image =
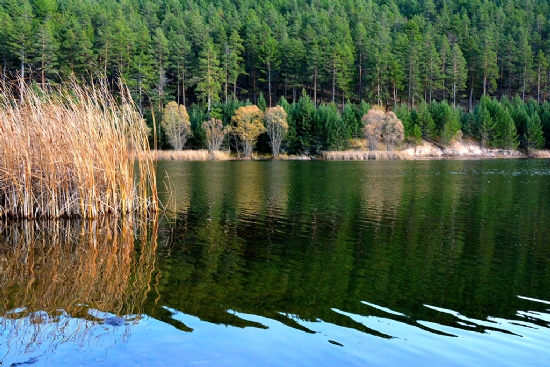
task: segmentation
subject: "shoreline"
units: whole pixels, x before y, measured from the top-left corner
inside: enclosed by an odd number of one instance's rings
[[[260,155],[244,158],[238,158],[235,154],[228,151],[188,150],[177,151],[169,150],[151,150],[149,154],[157,161],[167,161],[171,160],[182,161],[258,161],[274,160],[281,161],[287,160],[306,161],[312,160],[343,161],[400,160],[467,160],[490,159],[550,159],[550,150],[530,150],[526,151],[486,148],[481,148],[478,142],[466,140],[454,142],[446,148],[424,140],[419,146],[410,146],[401,150],[377,150],[371,151],[363,149],[339,151],[328,151],[318,155],[281,155],[275,159],[269,155]]]

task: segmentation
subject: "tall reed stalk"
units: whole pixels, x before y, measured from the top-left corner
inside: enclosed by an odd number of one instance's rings
[[[22,83],[17,96],[4,91],[0,95],[0,217],[23,218],[95,218],[106,215],[120,216],[139,211],[145,214],[151,210],[156,211],[158,207],[155,172],[152,160],[148,154],[147,128],[137,111],[126,88],[120,88],[121,92],[114,96],[105,83],[93,85],[83,85],[73,82],[46,90]]]

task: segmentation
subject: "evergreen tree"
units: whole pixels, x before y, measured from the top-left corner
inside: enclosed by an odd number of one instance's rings
[[[509,111],[501,105],[496,114],[495,118],[495,122],[497,127],[498,133],[498,146],[499,146],[505,149],[517,149],[518,145],[519,145],[517,131],[516,127]]]
[[[466,64],[466,60],[465,60],[459,45],[456,42],[453,46],[449,61],[450,66],[446,69],[447,71],[447,79],[450,87],[453,100],[453,106],[456,107],[456,102],[457,96],[460,96],[460,92],[466,88],[467,73]]]
[[[57,62],[57,54],[59,47],[59,43],[54,34],[53,21],[46,19],[39,27],[37,32],[35,50],[37,51],[33,60],[35,64],[39,65],[39,69],[41,77],[40,79],[43,86],[46,82],[46,78],[56,72]]]
[[[479,140],[481,141],[482,146],[492,145],[496,139],[496,124],[491,115],[489,111],[488,107],[491,102],[490,98],[485,95],[482,99],[480,103],[476,108],[474,112],[476,128]]]
[[[538,114],[532,114],[527,121],[526,127],[524,135],[524,140],[526,148],[539,149],[543,147],[545,142],[544,136],[541,123],[541,120]]]
[[[426,139],[429,140],[435,137],[436,129],[435,123],[429,110],[428,106],[424,101],[418,105],[418,107],[416,111],[417,115],[417,123],[420,128],[422,132],[422,136]]]
[[[210,113],[212,102],[218,100],[221,90],[222,70],[219,66],[219,61],[212,41],[208,41],[202,51],[200,56],[199,73],[202,77],[197,85],[196,90],[202,100],[207,102],[207,111]]]

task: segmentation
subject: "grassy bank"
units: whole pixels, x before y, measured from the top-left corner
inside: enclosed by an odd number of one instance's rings
[[[26,86],[22,82],[17,95],[0,93],[0,217],[23,218],[95,218],[105,215],[124,215],[139,210],[143,211],[158,209],[155,172],[152,159],[145,154],[148,150],[147,129],[143,121],[136,112],[129,93],[125,90],[115,98],[104,85],[81,86],[75,83],[48,90]]]

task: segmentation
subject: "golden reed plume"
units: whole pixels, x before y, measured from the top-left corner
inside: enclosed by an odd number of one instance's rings
[[[105,82],[89,85],[83,85],[72,82],[62,86],[45,89],[20,83],[17,96],[5,91],[0,94],[0,217],[23,218],[96,218],[106,215],[120,216],[139,211],[144,212],[158,209],[155,169],[149,151],[147,126],[136,110],[128,90],[121,85],[116,96],[110,91]]]

